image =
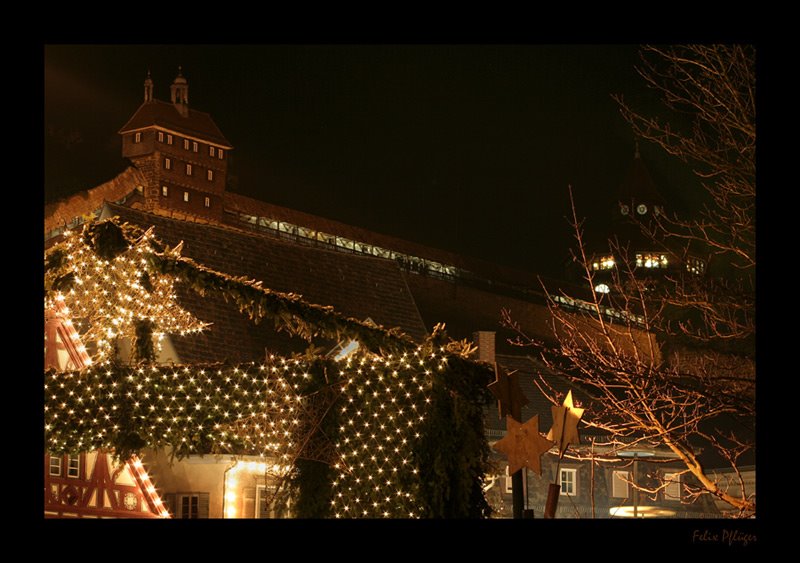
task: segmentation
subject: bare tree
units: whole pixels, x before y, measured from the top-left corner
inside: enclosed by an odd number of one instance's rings
[[[570,195],[577,248],[573,258],[580,264],[591,296],[578,303],[573,297],[549,288],[553,338],[549,344],[530,338],[506,311],[503,323],[517,331],[516,344],[539,346],[543,360],[589,393],[594,400],[583,420],[586,424],[603,430],[612,445],[622,448],[643,441],[660,443],[674,452],[699,485],[685,484],[687,498],[710,494],[736,508],[741,517],[755,513],[755,499],[746,492],[738,461],[755,447],[755,353],[755,52],[752,47],[736,45],[642,47],[642,65],[638,70],[648,85],[657,90],[668,109],[677,113],[679,126],[635,112],[621,97],[616,97],[623,115],[638,136],[654,143],[693,167],[704,189],[705,206],[692,218],[661,215],[640,226],[650,239],[678,260],[679,267],[658,278],[631,259],[624,241],[608,241],[616,261],[610,293],[596,292],[596,274],[584,244],[582,227]],[[714,476],[701,462],[698,449],[713,450],[730,466],[735,486]],[[556,405],[561,398],[542,384],[541,388]],[[656,494],[670,483],[664,482],[645,491]],[[692,267],[697,256],[702,257],[702,268]]]

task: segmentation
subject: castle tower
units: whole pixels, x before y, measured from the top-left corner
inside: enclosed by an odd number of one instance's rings
[[[128,158],[146,177],[146,185],[142,186],[146,211],[221,220],[223,209],[223,194],[225,190],[229,152],[233,147],[218,128],[209,114],[188,108],[188,82],[179,67],[178,75],[170,87],[171,103],[156,99],[153,95],[153,82],[149,73],[144,84],[144,101],[119,132],[122,137],[122,155]]]

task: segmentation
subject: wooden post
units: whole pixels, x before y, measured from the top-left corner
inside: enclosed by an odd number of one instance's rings
[[[545,508],[544,519],[551,519],[555,518],[560,492],[560,484],[554,483],[550,483],[548,489],[548,494]]]

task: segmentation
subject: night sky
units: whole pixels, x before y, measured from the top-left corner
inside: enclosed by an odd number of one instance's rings
[[[389,234],[550,276],[561,277],[573,238],[564,217],[569,213],[567,185],[572,185],[590,237],[606,232],[617,190],[632,162],[634,147],[631,131],[610,95],[618,92],[649,112],[658,107],[635,70],[638,46],[473,46],[130,46],[45,46],[44,118],[45,196],[46,202],[101,184],[125,168],[117,132],[142,102],[144,79],[149,68],[155,84],[155,97],[166,101],[179,64],[189,83],[189,107],[210,113],[233,146],[230,171],[236,191],[256,198]],[[644,144],[640,151],[660,191],[680,211],[685,204],[692,174],[654,147]]]

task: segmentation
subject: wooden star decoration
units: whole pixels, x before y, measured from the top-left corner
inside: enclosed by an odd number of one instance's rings
[[[577,426],[583,414],[585,409],[575,407],[573,403],[572,393],[569,391],[561,407],[552,405],[551,409],[553,420],[553,425],[547,435],[548,439],[554,441],[559,447],[559,457],[563,456],[566,450],[571,443],[576,445],[580,443],[579,431]]]
[[[509,466],[509,474],[513,474],[523,467],[527,467],[541,475],[541,455],[550,449],[555,443],[539,434],[538,423],[538,415],[536,415],[523,424],[518,422],[510,416],[506,418],[507,424],[507,432],[505,436],[494,444],[493,448],[507,455]]]
[[[521,417],[521,407],[528,403],[528,400],[519,386],[518,375],[516,371],[508,375],[500,365],[495,364],[496,378],[494,382],[488,385],[488,389],[497,399],[500,419],[507,416],[512,416],[518,419]]]

